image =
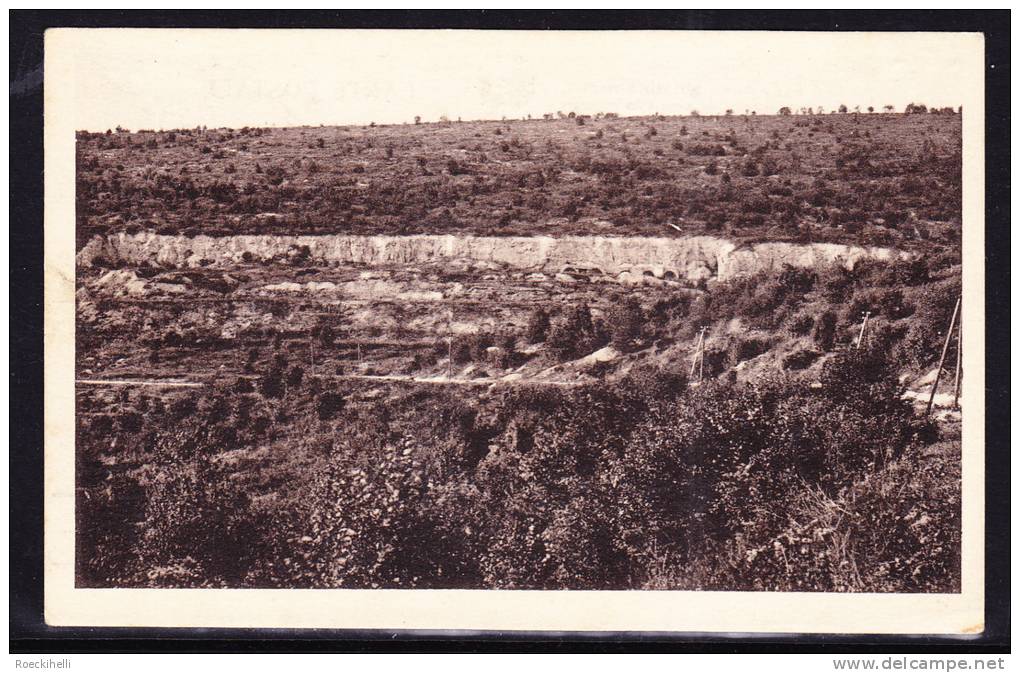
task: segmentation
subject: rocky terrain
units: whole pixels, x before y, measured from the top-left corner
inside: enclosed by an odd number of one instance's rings
[[[934,415],[923,411],[960,289],[957,115],[864,115],[553,120],[345,129],[198,130],[80,135],[77,279],[78,577],[83,586],[262,586],[470,588],[662,588],[860,591],[958,591],[959,421],[952,373],[941,376]],[[958,352],[952,339],[945,356],[951,371]]]
[[[300,260],[314,264],[354,264],[373,265],[418,264],[436,262],[491,264],[546,273],[577,273],[613,277],[624,282],[639,281],[646,275],[659,279],[699,281],[722,280],[780,269],[785,265],[810,268],[836,263],[851,268],[857,261],[908,259],[909,253],[888,248],[825,244],[762,243],[740,247],[723,239],[712,237],[647,238],[627,237],[517,237],[433,236],[269,236],[187,237],[124,233],[90,240],[78,254],[76,264],[85,269],[96,265],[97,260],[107,265],[139,265],[143,263],[168,268],[228,267],[253,261],[263,262]]]

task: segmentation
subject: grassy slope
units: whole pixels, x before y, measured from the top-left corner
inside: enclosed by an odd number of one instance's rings
[[[921,237],[954,245],[958,239],[960,211],[960,119],[958,115],[841,115],[778,117],[657,117],[589,120],[581,126],[571,119],[363,127],[218,130],[78,134],[78,239],[109,231],[146,229],[169,233],[413,233],[666,235],[676,233],[665,224],[674,223],[688,233],[714,232],[740,239],[836,240],[913,246]]]

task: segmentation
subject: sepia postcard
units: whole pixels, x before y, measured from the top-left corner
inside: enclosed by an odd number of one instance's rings
[[[49,625],[496,631],[975,634],[983,631],[984,143],[983,37],[979,34],[653,31],[50,29],[45,40],[45,473],[45,615]]]

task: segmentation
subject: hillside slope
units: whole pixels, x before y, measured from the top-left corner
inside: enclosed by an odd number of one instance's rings
[[[660,117],[466,122],[378,127],[355,127],[79,133],[77,226],[80,245],[96,234],[145,230],[168,234],[370,234],[467,233],[482,235],[679,235],[713,234],[733,239],[823,241],[911,247],[923,240],[956,246],[960,223],[960,115],[841,114],[805,116]]]

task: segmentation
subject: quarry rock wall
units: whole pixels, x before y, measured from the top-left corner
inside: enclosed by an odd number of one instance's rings
[[[860,260],[908,258],[908,254],[893,249],[818,243],[806,244],[764,243],[740,247],[727,240],[708,236],[673,238],[582,236],[550,237],[489,237],[442,235],[374,236],[327,235],[321,236],[277,236],[243,235],[223,237],[161,235],[152,233],[120,233],[92,239],[77,253],[77,264],[89,268],[102,258],[113,264],[148,264],[170,268],[231,265],[255,261],[268,262],[306,258],[313,263],[350,263],[372,265],[411,265],[460,260],[501,265],[512,268],[546,272],[580,271],[621,277],[647,275],[691,280],[724,279],[780,268],[785,264],[806,267],[835,262],[851,267]]]

